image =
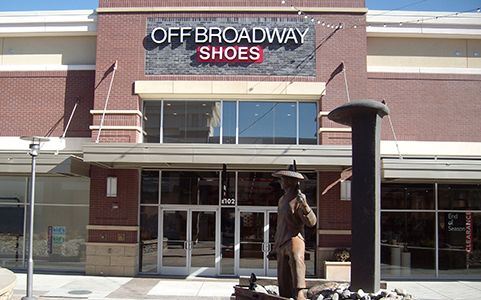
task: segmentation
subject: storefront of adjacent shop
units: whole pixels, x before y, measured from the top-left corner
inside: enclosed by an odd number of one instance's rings
[[[290,7],[266,1],[235,1],[224,3],[213,1],[201,7],[196,1],[153,1],[147,8],[133,1],[100,1],[97,13],[95,82],[89,89],[94,95],[85,127],[91,134],[91,141],[84,141],[75,154],[88,166],[90,172],[70,172],[70,176],[41,170],[38,178],[42,193],[37,203],[34,255],[37,269],[78,271],[93,275],[162,275],[203,276],[276,275],[276,256],[271,252],[277,217],[277,200],[282,193],[278,180],[270,175],[273,171],[286,168],[295,158],[299,170],[309,178],[301,186],[318,217],[318,226],[306,230],[306,260],[308,276],[324,277],[324,260],[331,260],[334,249],[350,248],[352,216],[348,180],[322,193],[351,163],[350,133],[348,128],[338,128],[325,117],[329,111],[346,102],[346,84],[343,73],[330,77],[342,61],[346,65],[350,98],[387,98],[402,154],[400,159],[388,123],[383,123],[382,136],[381,265],[383,278],[474,278],[480,275],[481,196],[480,173],[481,165],[474,138],[465,132],[459,135],[441,126],[412,115],[427,103],[444,100],[438,93],[449,94],[449,101],[475,101],[480,75],[422,75],[381,73],[369,71],[376,55],[384,48],[397,53],[388,45],[403,38],[376,36],[373,43],[366,26],[366,10],[361,1],[332,1],[329,8],[315,0],[295,2],[307,10],[300,15]],[[14,226],[4,226],[8,254],[1,253],[3,266],[24,268],[25,210],[27,206],[28,157],[23,160],[23,170],[2,171],[0,207],[19,215]],[[40,158],[60,164],[65,153],[52,147],[42,151]],[[22,154],[18,150],[13,159],[0,165],[12,167]],[[429,90],[413,83],[428,80]],[[379,23],[379,32],[388,30]]]

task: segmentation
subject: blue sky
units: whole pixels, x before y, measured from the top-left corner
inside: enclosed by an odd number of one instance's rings
[[[440,11],[449,11],[460,12],[475,9],[481,7],[481,0],[366,0],[367,7],[370,9],[397,10],[417,10]],[[80,9],[92,9],[96,8],[98,4],[98,0],[0,0],[0,11],[44,10]]]

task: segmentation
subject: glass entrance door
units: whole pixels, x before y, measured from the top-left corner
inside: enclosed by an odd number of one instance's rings
[[[217,209],[213,208],[167,208],[162,210],[161,219],[161,228],[160,232],[162,237],[160,255],[160,273],[167,275],[189,275],[193,276],[202,275],[217,275],[216,258],[218,255],[218,248],[216,244],[216,235],[218,231]]]
[[[257,276],[276,276],[276,272],[277,264],[275,255],[271,253],[274,241],[277,218],[277,212],[272,209],[253,209],[239,208],[237,212],[237,227],[236,241],[237,247],[236,258],[238,269],[237,273],[240,275],[249,275],[254,272]]]

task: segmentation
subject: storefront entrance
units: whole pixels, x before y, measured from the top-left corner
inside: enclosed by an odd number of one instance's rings
[[[259,276],[276,276],[277,272],[277,265],[276,256],[270,252],[274,245],[275,232],[277,221],[277,208],[256,208],[238,208],[236,212],[236,228],[238,228],[236,235],[236,243],[239,247],[237,253],[236,261],[238,262],[238,275],[250,275],[252,272]]]
[[[161,274],[168,275],[190,275],[194,276],[203,275],[217,275],[216,263],[216,259],[219,255],[219,249],[216,243],[216,236],[219,231],[218,212],[218,208],[202,207],[191,208],[179,207],[161,208],[160,230],[162,238],[160,252],[160,256]]]

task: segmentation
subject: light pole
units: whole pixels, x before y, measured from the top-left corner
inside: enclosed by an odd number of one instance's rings
[[[30,150],[29,154],[30,154],[32,158],[31,167],[31,173],[29,205],[29,226],[27,234],[28,234],[28,254],[27,277],[26,296],[22,297],[22,300],[32,300],[37,299],[32,296],[33,286],[33,247],[34,213],[35,185],[36,161],[36,157],[38,156],[40,149],[40,142],[46,142],[50,139],[44,137],[30,136],[23,136],[19,138],[23,139],[21,140],[31,141],[31,144],[29,146]]]

